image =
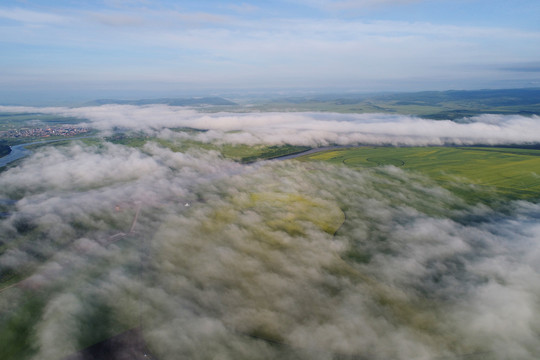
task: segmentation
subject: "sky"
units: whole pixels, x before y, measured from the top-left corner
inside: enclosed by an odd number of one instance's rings
[[[532,87],[540,86],[540,3],[535,0],[502,1],[486,0],[362,0],[228,1],[104,0],[100,1],[44,0],[6,0],[0,4],[0,89],[0,99],[13,101],[16,96],[49,96],[60,93],[65,96],[126,95],[133,96],[193,94],[253,90],[318,91],[341,90],[363,92]]]

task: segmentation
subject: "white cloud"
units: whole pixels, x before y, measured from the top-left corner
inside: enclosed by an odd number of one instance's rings
[[[447,120],[431,120],[403,115],[373,114],[303,113],[221,113],[211,114],[199,113],[189,108],[160,105],[140,106],[106,105],[96,107],[66,108],[32,108],[0,106],[0,111],[27,112],[42,112],[88,119],[93,127],[104,130],[110,130],[116,127],[155,132],[167,127],[189,127],[215,131],[197,135],[198,139],[204,141],[217,141],[239,143],[291,144],[317,146],[335,143],[342,145],[361,143],[370,144],[420,145],[434,145],[455,144],[459,145],[525,143],[540,142],[540,122],[537,116],[528,117],[516,115],[483,115],[471,118],[465,124]],[[241,133],[227,133],[234,130]]]
[[[538,359],[538,346],[540,278],[539,204],[516,202],[500,213],[486,207],[470,206],[425,178],[396,168],[354,170],[320,163],[271,162],[242,166],[201,150],[190,154],[175,153],[152,144],[143,151],[116,145],[94,147],[75,144],[60,151],[51,148],[0,174],[1,197],[19,194],[13,217],[0,220],[0,238],[17,239],[12,249],[0,255],[0,267],[32,268],[31,276],[25,281],[26,291],[16,286],[0,293],[1,307],[16,314],[24,299],[40,285],[44,314],[30,321],[37,358],[64,358],[79,349],[79,338],[92,335],[88,321],[107,308],[109,330],[138,326],[145,341],[160,359],[225,357],[319,359],[351,356],[404,359],[429,359],[479,353],[498,360],[507,358]],[[334,238],[316,223],[339,205],[347,211],[346,222]],[[142,204],[135,233],[118,244],[108,242],[112,234],[129,229],[137,204]],[[258,193],[296,201],[256,201]],[[307,217],[299,206],[304,201],[317,211]],[[19,225],[23,219],[35,225],[33,234]]]
[[[318,0],[314,1],[306,0],[298,0],[299,2],[316,7],[328,10],[369,10],[389,6],[404,5],[416,3],[426,1],[424,0]]]
[[[3,18],[13,20],[24,23],[33,24],[48,24],[52,25],[57,24],[62,24],[67,22],[68,18],[54,13],[42,12],[35,11],[18,8],[0,8],[0,18]]]
[[[89,16],[93,19],[102,24],[115,27],[122,26],[126,26],[130,27],[144,25],[144,19],[138,16],[134,16],[123,14],[114,14],[94,13],[90,13]]]
[[[406,80],[410,85],[412,78],[422,82],[433,81],[438,83],[454,81],[461,83],[480,78],[493,80],[508,77],[507,72],[498,70],[517,62],[529,62],[538,57],[538,50],[529,44],[540,39],[538,31],[519,30],[505,27],[444,25],[426,22],[395,21],[294,17],[252,18],[241,15],[229,16],[217,11],[165,11],[156,7],[115,11],[89,12],[65,10],[63,14],[71,19],[69,30],[52,22],[44,29],[32,31],[15,26],[3,27],[3,40],[33,46],[60,46],[71,49],[60,59],[51,63],[67,62],[76,68],[81,62],[76,54],[86,51],[85,61],[91,64],[69,75],[65,74],[65,68],[56,68],[56,79],[80,77],[80,80],[97,79],[131,80],[203,84],[202,87],[229,84],[241,87],[256,87],[258,83],[278,87],[288,81],[313,86],[321,83],[348,87],[366,83],[365,88],[376,86],[387,80]],[[103,66],[103,61],[93,57],[95,51],[108,53],[113,61]],[[14,72],[21,78],[30,71],[28,66],[22,67]],[[3,9],[10,17],[23,18],[12,10]],[[35,66],[36,71],[41,71],[43,66]]]

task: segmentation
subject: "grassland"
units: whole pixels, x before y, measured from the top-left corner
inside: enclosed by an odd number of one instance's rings
[[[455,120],[484,113],[505,114],[536,115],[540,114],[540,89],[535,88],[527,89],[507,89],[463,91],[431,91],[408,93],[362,94],[322,94],[318,95],[276,98],[271,101],[259,101],[250,107],[250,111],[305,111],[351,113],[389,113],[413,115],[439,120]]]
[[[428,176],[444,187],[460,194],[470,201],[484,201],[489,202],[490,198],[532,200],[540,198],[540,150],[507,148],[465,147],[413,147],[407,148],[385,147],[360,147],[328,150],[299,157],[300,161],[324,161],[337,164],[344,164],[349,167],[356,168],[370,168],[381,166],[390,165],[418,172]]]
[[[248,207],[257,209],[259,213],[263,214],[268,227],[278,230],[284,231],[289,234],[293,234],[302,233],[302,227],[298,222],[310,222],[323,231],[330,234],[335,234],[345,220],[345,215],[341,209],[335,203],[325,202],[317,199],[317,201],[298,195],[279,193],[255,193],[250,195],[250,202]],[[320,216],[321,212],[325,214],[325,217]]]
[[[309,147],[288,145],[279,146],[261,145],[229,144],[205,143],[190,139],[183,139],[179,141],[167,140],[159,138],[145,136],[144,134],[118,134],[106,139],[111,142],[137,148],[141,148],[147,143],[151,141],[157,143],[161,146],[168,148],[176,152],[185,152],[191,149],[201,149],[218,151],[226,158],[245,163],[249,163],[259,160],[272,159],[278,157],[302,152],[310,149]],[[179,129],[178,132],[191,132],[197,130],[187,129]]]

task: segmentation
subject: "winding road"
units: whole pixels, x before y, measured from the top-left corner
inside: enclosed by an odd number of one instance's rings
[[[286,160],[296,158],[301,156],[328,150],[340,149],[347,148],[355,147],[357,146],[343,145],[332,145],[334,146],[330,146],[314,148],[301,152],[288,155],[281,156],[270,159],[271,161],[278,160]]]

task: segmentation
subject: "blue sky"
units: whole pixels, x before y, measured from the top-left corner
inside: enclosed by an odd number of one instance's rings
[[[248,89],[298,89],[376,91],[446,89],[465,89],[540,86],[540,0],[499,1],[495,0],[363,0],[227,1],[202,0],[196,1],[116,0],[90,1],[60,0],[11,1],[0,2],[0,96],[10,93],[71,92],[129,92],[171,94],[177,92],[232,91]]]

